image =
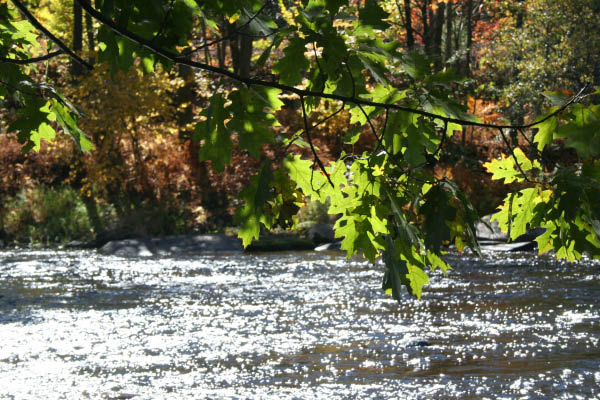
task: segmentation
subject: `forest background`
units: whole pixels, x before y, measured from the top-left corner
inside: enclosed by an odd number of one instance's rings
[[[32,81],[48,83],[47,98],[55,88],[78,112],[81,141],[42,126],[32,137],[22,135],[22,106],[9,82],[1,81],[4,95],[0,97],[0,240],[12,243],[66,243],[70,241],[99,241],[120,237],[234,230],[240,227],[239,209],[244,207],[244,187],[261,184],[250,178],[264,176],[265,160],[283,160],[290,151],[314,159],[313,170],[335,161],[347,154],[373,154],[383,143],[368,132],[381,124],[382,115],[364,118],[332,101],[313,102],[308,116],[304,114],[305,102],[294,96],[279,95],[280,107],[263,117],[277,134],[274,142],[245,143],[243,134],[226,141],[197,129],[203,122],[219,124],[220,111],[238,88],[237,84],[182,64],[168,69],[143,57],[124,60],[122,48],[112,56],[100,23],[73,0],[42,0],[22,2],[44,26],[95,68],[89,71],[70,57],[42,57],[53,51],[51,41],[37,39],[39,62],[26,65],[26,72]],[[358,70],[371,88],[384,81],[397,87],[426,92],[431,84],[441,86],[460,102],[460,106],[484,124],[523,126],[532,122],[549,107],[562,105],[582,89],[600,85],[600,2],[596,0],[400,0],[378,1],[350,1],[344,23],[371,21],[369,34],[379,47],[405,55],[400,67],[367,53],[357,53],[362,64]],[[546,174],[558,165],[578,166],[584,154],[596,160],[597,153],[584,151],[590,143],[550,139],[540,147],[538,134],[548,126],[537,126],[527,132],[468,126],[454,126],[431,150],[425,142],[421,154],[405,154],[410,169],[423,169],[438,182],[454,182],[466,193],[478,217],[497,211],[511,191],[528,189],[532,184],[523,170],[529,158],[538,157]],[[195,19],[187,28],[190,37],[178,49],[190,60],[230,71],[240,77],[272,81],[278,73],[291,85],[319,80],[309,65],[320,65],[337,46],[309,46],[294,40],[280,40],[272,33],[299,24],[299,9],[312,22],[320,18],[310,10],[332,13],[331,2],[288,0],[273,0],[256,3],[252,14],[217,14]],[[280,194],[294,197],[278,203],[276,225],[286,228],[303,221],[329,221],[327,198],[317,199],[282,189]],[[176,20],[194,1],[152,1],[165,20]],[[508,159],[507,154],[526,163],[515,163],[521,178],[492,179],[501,167],[487,161]],[[10,49],[0,58],[0,67],[8,66]],[[311,124],[309,143],[299,136]],[[390,77],[383,64],[393,73],[414,79]],[[12,3],[2,0],[0,7],[14,10]],[[161,36],[166,25],[154,32],[153,40]],[[225,148],[223,155],[213,148]]]

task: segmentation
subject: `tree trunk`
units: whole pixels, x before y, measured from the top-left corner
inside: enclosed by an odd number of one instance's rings
[[[95,60],[95,41],[93,23],[91,15],[87,12],[85,16],[86,29],[88,45],[88,60],[92,65]]]
[[[253,47],[253,39],[249,31],[246,35],[242,35],[239,41],[240,46],[239,59],[238,61],[239,63],[238,67],[239,73],[242,77],[247,78],[250,76],[251,63],[251,59]]]
[[[426,54],[431,55],[431,33],[429,28],[429,24],[428,15],[430,10],[429,7],[430,0],[426,0],[421,3],[421,18],[423,27],[422,36],[423,41]]]
[[[444,61],[448,61],[452,56],[452,38],[453,8],[452,3],[449,2],[446,7],[446,20],[445,43],[445,48]]]
[[[405,23],[406,37],[407,49],[414,49],[414,35],[412,25],[412,12],[411,7],[410,0],[404,0],[404,15]],[[401,12],[399,3],[397,3],[398,11]]]
[[[223,41],[224,42],[217,43],[217,50],[218,64],[219,68],[223,69],[225,65],[225,55],[226,51],[225,42]]]
[[[226,31],[229,38],[229,45],[231,56],[233,69],[234,73],[239,74],[239,61],[240,57],[239,40],[239,36],[237,32],[236,23],[230,23],[225,20],[226,27]]]
[[[435,64],[437,69],[440,69],[443,61],[442,46],[442,38],[443,28],[445,16],[445,3],[439,3],[437,9],[433,15],[432,23],[433,27],[432,31],[432,54],[435,59]]]
[[[201,20],[202,39],[203,38],[204,51],[205,63],[210,66],[210,54],[209,47],[205,45],[208,43],[208,37],[206,23],[204,19],[203,17]]]
[[[472,38],[472,28],[473,0],[468,0],[466,4],[467,9],[466,12],[466,46],[465,65],[464,70],[465,76],[469,77],[471,74],[471,60]]]
[[[192,137],[192,130],[188,127],[193,121],[193,112],[192,105],[195,99],[196,88],[194,78],[194,72],[192,68],[186,65],[180,65],[176,66],[178,75],[185,82],[183,86],[178,89],[175,94],[175,104],[188,104],[185,108],[177,112],[176,116],[179,129],[179,139],[186,140]]]
[[[96,237],[103,232],[103,228],[100,216],[99,215],[97,205],[94,196],[90,192],[90,195],[84,194],[81,195],[81,198],[84,205],[91,225],[94,230],[94,233]]]
[[[241,30],[237,23],[232,24],[227,24],[227,28],[228,36],[230,36],[230,48],[234,73],[246,78],[249,77],[250,71],[253,41],[253,39],[249,31],[245,30],[246,29]]]
[[[81,5],[77,1],[73,0],[73,16],[74,20],[73,25],[73,37],[72,50],[76,53],[80,54],[83,47],[83,18]],[[83,74],[83,67],[79,63],[72,59],[70,69],[72,75],[77,76]]]

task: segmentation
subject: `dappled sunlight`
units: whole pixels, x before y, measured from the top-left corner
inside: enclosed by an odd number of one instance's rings
[[[352,397],[371,398],[402,397],[442,399],[449,398],[512,396],[567,398],[579,394],[589,398],[598,395],[600,380],[597,349],[600,330],[598,306],[598,263],[571,264],[527,255],[504,256],[488,255],[484,260],[450,254],[450,262],[457,267],[446,275],[434,273],[421,301],[403,295],[400,305],[381,291],[382,266],[315,253],[280,253],[268,255],[206,255],[194,258],[153,258],[141,260],[102,256],[87,252],[18,251],[2,253],[0,292],[0,333],[4,344],[0,353],[0,383],[15,398],[38,398],[50,393],[57,397],[90,397],[134,394],[140,398],[243,398]]]

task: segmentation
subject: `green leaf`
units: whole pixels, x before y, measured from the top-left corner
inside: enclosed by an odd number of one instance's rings
[[[515,181],[520,182],[526,180],[521,171],[528,171],[534,169],[541,169],[540,163],[536,160],[530,161],[521,149],[517,147],[513,151],[514,156],[517,160],[520,166],[521,170],[518,169],[512,156],[508,156],[501,154],[500,158],[483,164],[483,167],[490,173],[492,173],[492,179],[496,180],[503,179],[505,183],[511,183]]]
[[[269,108],[271,112],[279,111],[284,104],[279,98],[282,91],[276,88],[271,88],[263,86],[252,86],[250,90],[254,97],[263,103],[264,107]]]
[[[325,0],[326,8],[330,13],[332,16],[338,13],[339,8],[346,4],[347,4],[347,0]]]
[[[444,71],[439,71],[432,75],[426,77],[425,82],[435,85],[439,85],[444,87],[448,89],[451,89],[450,83],[462,83],[467,79],[452,68]]]
[[[35,144],[33,148],[35,151],[39,151],[41,144],[41,140],[45,140],[50,142],[54,139],[55,135],[55,131],[51,126],[44,122],[42,122],[39,126],[37,130],[32,132],[30,139]]]
[[[273,48],[278,48],[282,41],[284,36],[282,35],[277,35],[271,43],[263,52],[255,64],[258,67],[263,67],[270,56]]]
[[[362,24],[384,31],[389,28],[390,25],[386,22],[382,21],[390,15],[386,12],[378,5],[376,0],[366,0],[363,8],[359,9],[359,19]]]
[[[28,149],[35,147],[35,143],[31,139],[32,134],[38,130],[41,124],[46,122],[49,120],[48,115],[50,113],[49,108],[49,103],[37,98],[36,98],[26,103],[26,107],[18,111],[19,118],[12,123],[8,128],[9,132],[13,131],[17,132],[19,142],[22,144],[30,143],[28,145]]]
[[[325,184],[325,180],[321,173],[313,170],[312,166],[314,162],[307,160],[303,160],[299,155],[295,155],[292,157],[288,157],[284,162],[284,166],[288,171],[290,177],[304,193],[305,195],[319,197],[318,189]]]
[[[425,202],[420,209],[420,213],[425,219],[423,226],[423,232],[425,236],[425,243],[427,247],[436,253],[440,253],[440,248],[443,242],[451,240],[450,233],[449,223],[455,220],[457,211],[454,207],[450,205],[451,199],[450,194],[439,185],[436,185],[429,190],[424,198]]]
[[[246,24],[249,20],[250,22],[248,26],[251,32],[257,35],[269,35],[273,33],[273,31],[277,29],[277,25],[271,20],[266,19],[262,13],[257,15],[255,11],[251,11],[244,8],[242,10],[242,16],[239,21],[240,24]]]
[[[260,229],[260,222],[268,228],[271,227],[271,214],[264,210],[267,202],[273,198],[272,183],[274,179],[274,175],[271,169],[271,162],[267,160],[258,174],[252,177],[250,185],[243,190],[240,194],[240,198],[245,201],[244,205],[236,214],[236,222],[242,224],[237,236],[242,239],[243,246],[246,247],[255,239],[259,239]]]
[[[386,293],[391,295],[396,301],[401,302],[401,289],[403,285],[408,289],[410,294],[411,287],[410,282],[407,276],[409,272],[406,261],[399,258],[396,254],[396,248],[392,239],[388,236],[386,239],[386,247],[383,253],[383,259],[386,266],[386,271],[384,275],[382,288]]]
[[[450,269],[452,269],[449,264],[444,261],[441,257],[436,254],[432,252],[428,252],[427,255],[427,260],[429,263],[432,270],[433,271],[434,271],[438,268],[439,268],[445,273]]]
[[[289,44],[284,50],[284,56],[273,64],[273,71],[280,74],[279,82],[285,85],[294,86],[302,82],[302,71],[308,70],[309,62],[305,55],[305,40],[299,37],[294,37],[289,40]]]
[[[415,226],[408,223],[406,219],[394,191],[386,186],[383,186],[384,192],[389,199],[392,212],[398,233],[400,239],[408,246],[419,246],[419,240]]]
[[[422,294],[422,287],[429,283],[429,279],[426,273],[418,266],[408,264],[408,274],[406,275],[410,283],[410,292],[419,299],[421,298]]]
[[[374,233],[380,233],[385,235],[389,234],[388,224],[388,220],[382,218],[385,218],[386,210],[380,206],[376,206],[374,204],[371,208],[370,216],[368,219]]]
[[[361,127],[359,126],[355,126],[353,127],[352,127],[347,130],[343,140],[344,143],[352,145],[356,143],[359,139],[361,134]]]
[[[511,239],[514,240],[527,232],[528,225],[534,216],[534,211],[535,207],[539,201],[539,190],[536,188],[522,189],[519,196],[513,203],[513,208],[516,212],[515,218],[513,220],[513,225],[511,231]]]
[[[420,53],[416,51],[411,51],[402,58],[401,64],[406,72],[414,79],[417,80],[423,79],[425,76],[430,74],[431,70],[430,61],[427,57]]]
[[[230,164],[232,160],[231,152],[233,148],[229,130],[225,126],[225,122],[230,116],[224,106],[224,99],[220,93],[216,93],[212,98],[209,106],[200,114],[206,118],[205,122],[200,122],[196,125],[193,140],[201,143],[198,155],[200,161],[204,161],[211,160],[213,169],[222,172],[226,166]]]
[[[547,91],[542,93],[542,95],[548,99],[552,105],[552,106],[556,106],[558,107],[562,106],[568,102],[569,100],[569,96],[562,92],[555,92]]]
[[[527,188],[515,193],[509,194],[506,198],[503,205],[500,206],[500,211],[493,215],[491,221],[497,221],[503,232],[508,233],[510,229],[510,239],[514,240],[526,233],[528,226],[536,215],[536,206],[541,200],[541,195],[538,188]]]
[[[556,228],[556,224],[552,221],[545,223],[541,226],[546,230],[534,240],[538,243],[538,250],[539,254],[542,254],[552,250],[554,250],[554,240],[556,236],[555,232]]]
[[[368,70],[375,80],[381,84],[387,84],[387,79],[385,75],[387,71],[384,64],[385,61],[383,61],[376,55],[372,53],[358,52],[357,56],[361,61],[366,69]]]
[[[270,144],[274,143],[274,137],[273,133],[269,128],[277,123],[272,113],[265,113],[264,107],[280,107],[283,103],[278,100],[276,95],[280,90],[271,88],[259,89],[253,91],[243,88],[230,93],[229,98],[231,104],[227,109],[231,112],[232,118],[227,124],[228,130],[235,132],[239,134],[239,142],[240,148],[247,150],[254,158],[259,158],[262,152],[262,146],[266,144]]]
[[[78,126],[76,116],[74,116],[70,113],[68,108],[56,99],[51,99],[51,111],[54,115],[54,117],[63,130],[70,135],[80,150],[84,152],[90,151],[94,149],[94,145],[90,139]]]
[[[566,146],[574,148],[581,157],[585,159],[600,156],[600,121],[596,120],[592,120],[586,123],[582,123],[572,122],[564,126],[560,127],[556,136],[559,138],[566,138]]]
[[[558,126],[558,121],[556,117],[552,117],[541,123],[536,126],[538,130],[534,138],[534,142],[537,143],[537,148],[540,152],[548,145],[552,143],[554,135],[557,130]]]
[[[348,258],[357,253],[357,242],[359,241],[360,233],[357,224],[361,221],[357,221],[355,216],[349,215],[344,215],[337,220],[334,226],[335,234],[335,238],[343,238],[340,248],[346,252]]]

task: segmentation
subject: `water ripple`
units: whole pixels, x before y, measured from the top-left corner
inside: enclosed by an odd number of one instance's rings
[[[383,267],[358,260],[306,252],[263,255],[205,255],[192,258],[148,258],[136,260],[102,256],[92,252],[17,251],[0,253],[0,338],[0,398],[214,399],[397,398],[460,399],[509,398],[600,398],[599,263],[587,260],[577,265],[524,254],[510,255],[488,254],[484,260],[466,255],[448,255],[449,261],[457,267],[446,275],[434,273],[421,301],[405,297],[400,305],[380,292]]]

